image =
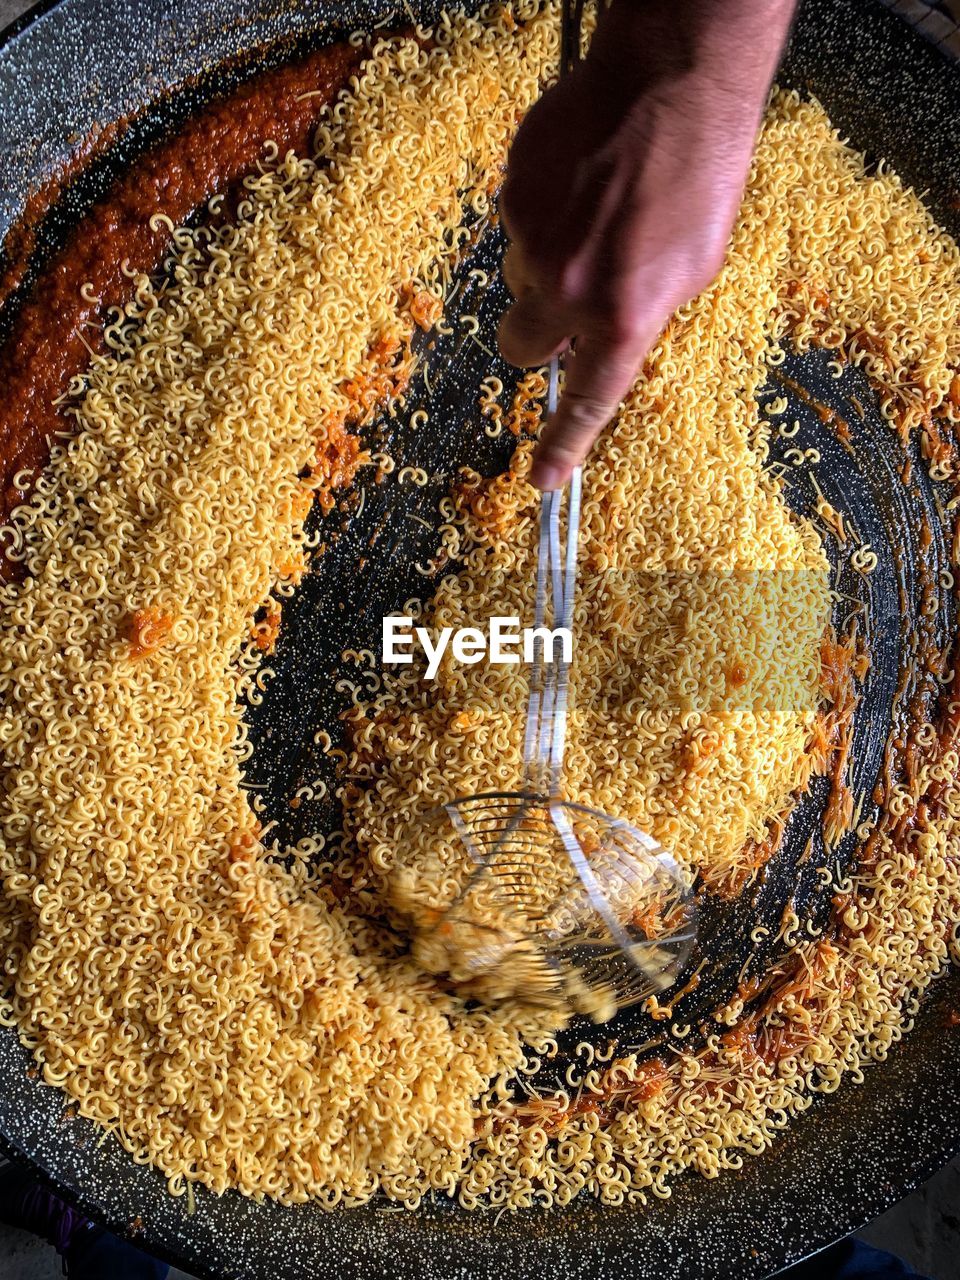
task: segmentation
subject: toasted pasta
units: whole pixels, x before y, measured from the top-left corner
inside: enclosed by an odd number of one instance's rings
[[[527,1078],[555,1048],[555,1012],[512,999],[477,1007],[421,970],[392,933],[371,922],[403,889],[439,902],[462,874],[451,846],[422,835],[426,808],[458,793],[518,783],[524,681],[519,669],[443,665],[432,686],[418,671],[352,683],[352,748],[340,755],[322,729],[314,739],[347,775],[339,859],[319,831],[289,851],[269,846],[242,770],[250,751],[241,699],[261,697],[280,606],[305,570],[309,503],[339,483],[322,464],[331,434],[366,420],[381,394],[396,402],[413,323],[409,298],[440,298],[467,239],[463,208],[485,215],[517,120],[556,69],[556,8],[522,3],[475,18],[450,15],[429,38],[382,38],[318,131],[316,161],[276,155],[247,186],[236,219],[207,233],[178,230],[170,281],[162,290],[140,277],[130,314],[74,393],[75,437],[60,442],[7,537],[25,580],[3,585],[0,636],[0,935],[12,984],[2,1012],[42,1063],[43,1077],[170,1179],[334,1208],[383,1195],[413,1209],[430,1190],[457,1196],[463,1206],[565,1204],[584,1189],[610,1205],[668,1194],[672,1177],[689,1168],[711,1177],[772,1143],[786,1119],[887,1051],[909,1022],[918,995],[948,962],[960,913],[958,752],[930,737],[890,812],[909,813],[932,787],[937,801],[906,841],[880,823],[855,881],[837,885],[833,936],[813,938],[794,912],[781,925],[789,945],[759,1008],[740,990],[705,1028],[673,1025],[679,1044],[650,1055],[590,1045],[567,1072],[570,1091],[539,1098]],[[582,569],[567,769],[570,798],[636,821],[722,892],[756,867],[765,835],[809,780],[831,598],[828,565],[814,526],[793,516],[757,454],[758,395],[789,341],[841,350],[872,376],[894,429],[923,430],[932,413],[960,420],[951,389],[960,358],[958,249],[888,169],[869,175],[817,106],[788,93],[772,99],[725,264],[716,282],[672,319],[585,474]],[[466,476],[440,510],[464,569],[443,581],[423,615],[438,626],[530,611],[536,504],[526,440],[502,477]],[[535,430],[543,376],[524,378],[513,410],[518,435]],[[502,387],[488,378],[481,393],[488,413]],[[321,780],[300,787],[297,801],[323,796]],[[666,1001],[650,1010],[666,1027],[674,1012]]]

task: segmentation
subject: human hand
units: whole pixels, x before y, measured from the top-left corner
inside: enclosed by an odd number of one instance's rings
[[[567,360],[565,388],[556,415],[545,426],[534,457],[532,481],[544,490],[562,485],[612,416],[671,314],[707,286],[720,269],[749,168],[759,120],[793,10],[793,0],[616,0],[600,22],[586,59],[530,109],[510,153],[501,209],[511,244],[504,262],[504,277],[516,300],[501,322],[500,343],[504,358],[520,366],[544,364],[576,339],[575,350]]]

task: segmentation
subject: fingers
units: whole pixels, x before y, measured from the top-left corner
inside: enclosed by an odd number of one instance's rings
[[[515,243],[508,247],[502,263],[502,272],[505,282],[517,301],[503,316],[499,330],[499,345],[505,359],[520,367],[545,363],[566,346],[566,337],[563,324],[557,319],[556,307],[551,309],[543,293],[535,286],[532,272],[519,245]]]
[[[533,282],[529,268],[519,244],[511,241],[506,250],[502,262],[501,272],[507,287],[515,299],[521,299],[531,286]]]
[[[540,290],[530,286],[501,319],[498,336],[501,353],[508,362],[520,367],[543,365],[565,348],[569,336],[563,318]]]
[[[632,383],[648,344],[636,341],[611,343],[610,339],[586,336],[579,339],[575,354],[567,366],[565,386],[556,414],[545,426],[534,456],[530,477],[533,484],[544,490],[560,487],[568,478],[573,468],[583,462],[595,439],[613,417]]]

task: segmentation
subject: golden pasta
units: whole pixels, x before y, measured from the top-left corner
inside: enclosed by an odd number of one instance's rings
[[[77,434],[59,443],[9,536],[27,577],[1,587],[0,666],[0,934],[12,985],[2,1013],[77,1108],[165,1172],[175,1193],[191,1182],[292,1202],[356,1205],[379,1193],[412,1209],[432,1190],[456,1196],[465,1207],[565,1204],[583,1190],[610,1205],[668,1195],[672,1178],[690,1168],[712,1177],[772,1143],[787,1119],[885,1053],[908,1025],[919,994],[951,959],[960,912],[960,757],[930,739],[890,811],[913,812],[924,794],[937,800],[907,841],[874,827],[855,882],[839,885],[836,935],[815,939],[789,910],[780,928],[793,950],[775,966],[762,1007],[735,993],[706,1029],[674,1025],[680,1045],[657,1052],[588,1045],[566,1074],[569,1091],[540,1098],[525,1077],[557,1049],[551,1013],[513,1001],[476,1008],[420,970],[394,935],[370,922],[404,885],[439,901],[461,872],[423,832],[425,809],[455,794],[518,783],[524,682],[520,670],[443,664],[433,686],[415,669],[354,685],[339,854],[319,832],[291,850],[268,849],[242,769],[250,749],[240,707],[269,680],[254,616],[294,589],[307,566],[304,517],[323,480],[314,469],[326,433],[357,417],[356,391],[377,348],[408,376],[412,297],[430,322],[464,242],[463,205],[484,214],[518,118],[553,73],[558,51],[556,11],[522,2],[476,19],[450,15],[429,39],[380,38],[318,131],[316,161],[276,155],[248,185],[236,221],[177,235],[171,280],[162,290],[140,277],[135,302],[71,400]],[[714,285],[674,316],[585,473],[581,586],[567,773],[571,797],[635,821],[720,890],[734,890],[775,848],[767,836],[811,777],[831,593],[827,560],[813,526],[792,515],[757,453],[758,396],[789,342],[830,347],[866,367],[894,429],[921,432],[934,413],[960,422],[950,387],[960,363],[960,254],[889,169],[869,174],[817,105],[783,93],[772,98],[725,265]],[[526,439],[505,474],[486,481],[468,471],[441,507],[443,544],[464,562],[422,611],[429,625],[459,625],[500,613],[530,616],[536,513]],[[498,379],[484,381],[480,419],[532,433],[546,386],[540,372],[527,375],[509,412]],[[323,796],[320,779],[299,788],[298,800]],[[868,574],[877,557],[863,546],[856,565]],[[313,741],[338,759],[323,730]]]

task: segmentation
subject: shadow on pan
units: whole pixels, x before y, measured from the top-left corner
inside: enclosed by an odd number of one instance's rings
[[[49,1178],[110,1226],[198,1274],[222,1277],[402,1274],[476,1277],[548,1267],[574,1277],[604,1276],[616,1265],[640,1277],[764,1276],[864,1223],[960,1148],[960,1088],[956,1032],[945,1033],[946,1014],[960,996],[960,980],[952,975],[938,984],[907,1044],[862,1084],[815,1103],[766,1153],[716,1181],[680,1179],[671,1198],[639,1209],[604,1209],[585,1199],[561,1211],[470,1215],[438,1202],[411,1216],[374,1205],[330,1216],[310,1205],[295,1210],[197,1191],[195,1213],[168,1194],[161,1174],[133,1164],[112,1138],[99,1148],[94,1126],[65,1114],[63,1095],[32,1080],[29,1059],[10,1031],[0,1032],[0,1131],[9,1152],[28,1156]],[[44,230],[50,245],[125,160],[231,78],[355,26],[369,26],[391,12],[380,3],[278,7],[265,0],[126,5],[120,0],[61,0],[0,50],[0,228],[10,224],[27,193],[97,123],[131,113],[138,116],[121,146],[94,165]],[[334,697],[343,647],[376,647],[381,615],[426,589],[417,567],[437,552],[437,536],[409,515],[431,522],[456,466],[467,462],[490,474],[505,465],[513,442],[486,438],[477,409],[479,381],[495,372],[510,389],[515,376],[453,323],[454,334],[438,342],[430,434],[403,432],[403,421],[379,424],[383,435],[433,478],[425,489],[369,485],[362,520],[345,521],[328,556],[288,606],[268,694],[250,718],[255,754],[249,770],[285,840],[336,822],[336,812],[287,804],[300,782],[323,769],[302,747],[343,708]],[[834,381],[822,353],[790,358],[786,373],[845,418],[854,395],[867,409],[852,456],[842,449],[807,399],[786,388],[801,434],[771,447],[773,465],[793,446],[820,450],[816,477],[831,504],[853,515],[881,561],[869,579],[853,571],[843,546],[826,541],[845,595],[835,622],[859,600],[869,600],[875,658],[858,727],[857,791],[868,800],[879,769],[904,637],[918,611],[921,586],[911,549],[937,498],[921,466],[911,492],[900,481],[904,458],[865,381],[854,369]],[[927,197],[937,216],[956,233],[960,172],[953,144],[960,124],[960,80],[953,66],[885,11],[855,0],[810,0],[804,5],[780,81],[817,94],[840,129],[873,158],[884,156]],[[822,785],[796,808],[781,854],[733,908],[707,904],[703,945],[709,976],[677,1011],[676,1022],[695,1021],[773,953],[751,955],[743,940],[756,923],[776,918],[791,897],[815,923],[826,909],[814,872],[831,856],[842,866],[850,847],[797,864],[826,801]],[[489,289],[465,282],[454,311],[479,315],[486,348],[505,297],[492,271]],[[787,467],[786,492],[794,508],[809,514],[816,497],[804,470]],[[613,1029],[625,1044],[644,1042],[661,1030],[635,1011]],[[503,244],[491,231],[467,266],[495,267]],[[928,554],[935,574],[946,556],[941,527],[931,519],[936,536]],[[935,617],[938,639],[945,644],[954,620],[943,601]],[[193,76],[189,88],[142,112],[144,105]],[[405,417],[426,399],[422,381],[414,387]],[[381,530],[359,573],[359,547]],[[337,25],[316,34],[317,21],[335,13]],[[417,7],[428,19],[439,5]]]

